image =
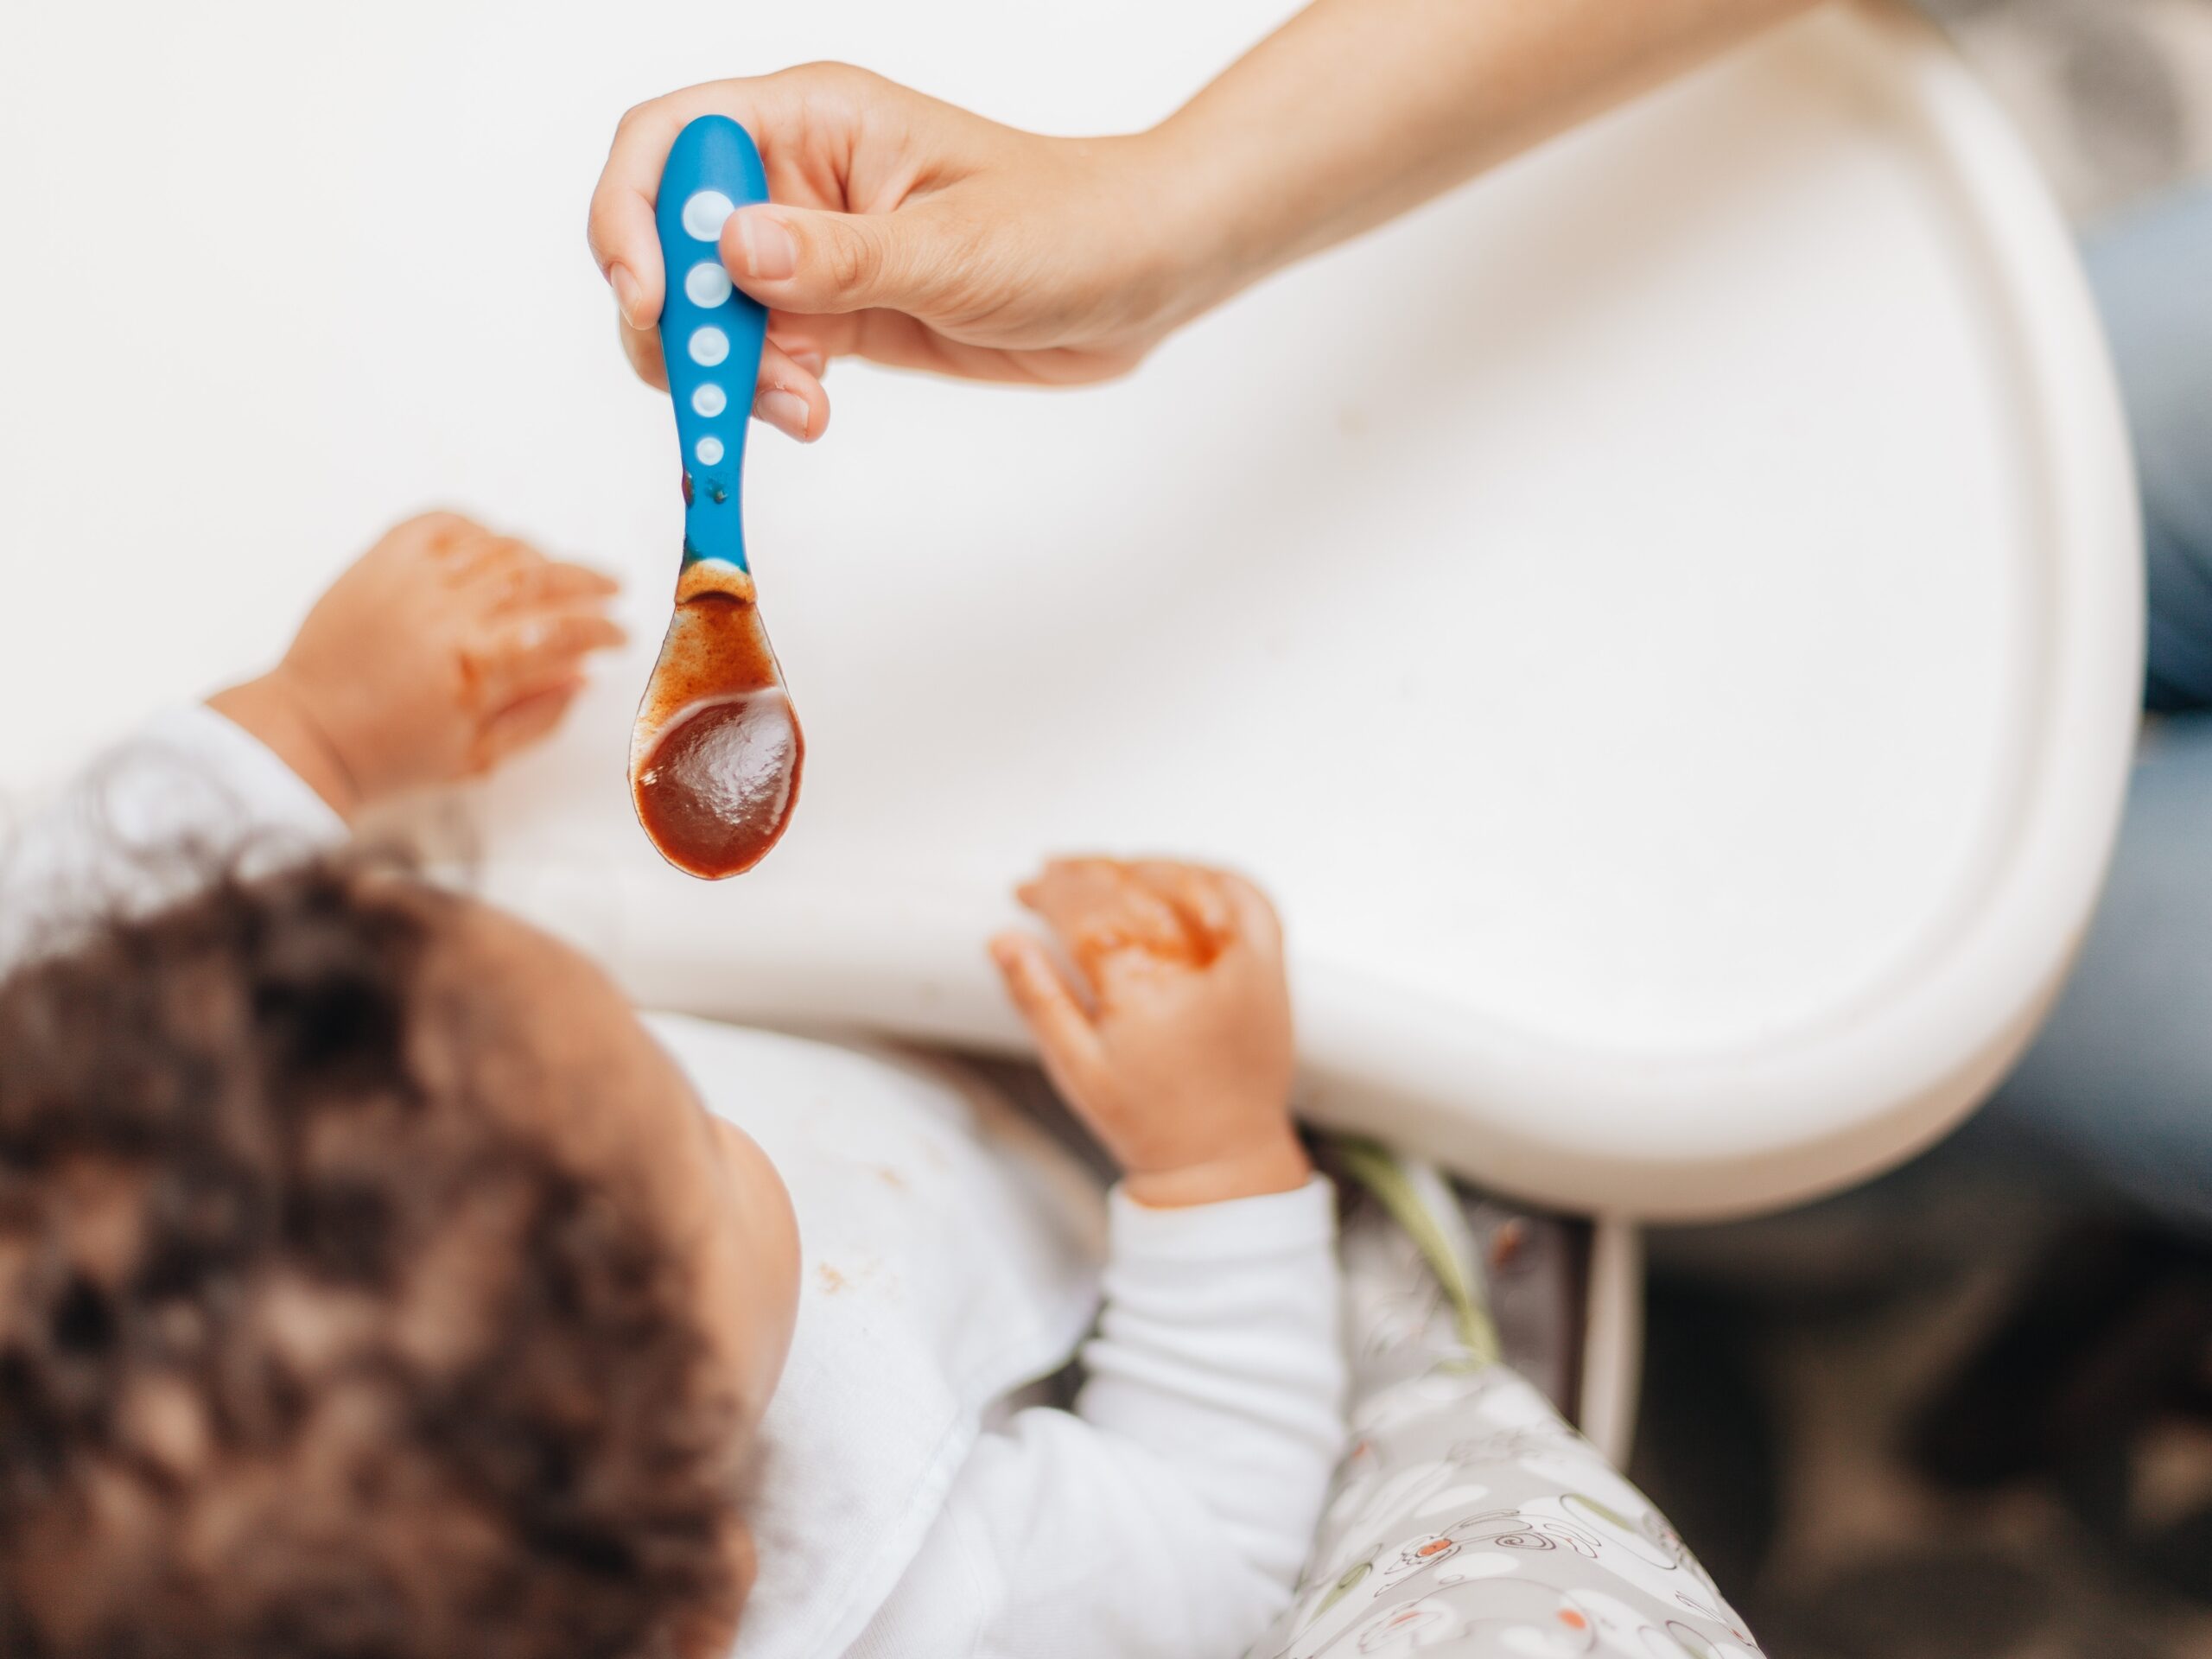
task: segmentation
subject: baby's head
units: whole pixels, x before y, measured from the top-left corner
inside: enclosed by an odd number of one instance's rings
[[[605,976],[569,949],[499,913],[363,863],[323,863],[255,880],[228,880],[159,916],[116,923],[0,982],[0,1652],[28,1658],[234,1659],[684,1659],[723,1650],[752,1574],[752,1548],[733,1501],[740,1464],[783,1363],[797,1295],[797,1243],[787,1198],[758,1147],[712,1119]]]

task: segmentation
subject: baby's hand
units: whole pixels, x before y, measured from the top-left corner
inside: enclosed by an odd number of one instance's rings
[[[1075,965],[1079,983],[1071,984],[1039,939],[1014,931],[994,938],[991,951],[1056,1086],[1120,1164],[1129,1197],[1154,1208],[1198,1205],[1294,1189],[1308,1179],[1311,1166],[1292,1127],[1288,1103],[1295,1064],[1279,923],[1265,896],[1241,877],[1180,864],[1093,859],[1053,861],[1018,896],[1048,923]]]
[[[624,634],[605,612],[616,582],[581,565],[552,561],[529,546],[450,513],[431,513],[397,525],[339,578],[312,609],[279,665],[270,673],[212,697],[211,704],[268,744],[344,816],[393,791],[480,774],[555,728],[583,683],[582,661],[589,652],[621,643]]]

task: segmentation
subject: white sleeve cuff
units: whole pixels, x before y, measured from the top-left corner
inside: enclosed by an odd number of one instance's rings
[[[1117,1262],[1223,1262],[1281,1255],[1332,1243],[1338,1233],[1334,1185],[1327,1178],[1316,1173],[1303,1186],[1287,1192],[1186,1207],[1152,1208],[1136,1202],[1117,1185],[1109,1198],[1110,1255]]]
[[[342,844],[347,832],[343,820],[275,753],[235,723],[201,704],[168,709],[95,760],[42,810],[0,839],[0,969],[32,951],[62,944],[73,926],[118,909],[140,912],[182,897],[194,883],[235,858],[251,871]]]
[[[173,707],[156,715],[118,754],[129,757],[142,749],[175,758],[197,768],[226,798],[233,817],[225,828],[245,837],[275,834],[321,847],[334,846],[347,838],[347,826],[336,811],[283,760],[245,728],[203,702]]]

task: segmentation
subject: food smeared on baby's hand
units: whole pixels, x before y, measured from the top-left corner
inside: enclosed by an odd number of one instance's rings
[[[1289,1103],[1295,1059],[1280,926],[1266,896],[1236,874],[1166,861],[1087,858],[1053,861],[1018,893],[1058,938],[1075,971],[1071,978],[1039,938],[1013,931],[993,939],[992,954],[1055,1085],[1124,1171],[1124,1192],[1145,1205],[1175,1208],[1292,1190],[1310,1178],[1310,1165],[1291,1122]]]

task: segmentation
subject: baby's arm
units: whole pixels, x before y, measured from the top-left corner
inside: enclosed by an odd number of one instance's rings
[[[1114,1198],[1105,1308],[1075,1413],[1025,1411],[976,1449],[955,1491],[944,1549],[960,1551],[966,1571],[995,1575],[994,1612],[977,1652],[1221,1656],[1243,1650],[1287,1599],[1318,1516],[1344,1433],[1333,1194],[1313,1173],[1289,1119],[1294,1045],[1279,928],[1267,899],[1241,878],[1186,867],[1089,860],[1054,863],[1021,894],[1057,934],[1076,973],[1070,979],[1039,940],[1015,933],[994,941],[994,953],[1056,1084],[1126,1172]]]
[[[1103,1328],[1083,1355],[1090,1376],[1073,1410],[1025,1409],[979,1442],[963,1466],[940,1522],[861,1655],[957,1651],[982,1659],[1221,1659],[1243,1652],[1286,1605],[1319,1518],[1344,1433],[1332,1194],[1321,1181],[1290,1192],[1145,1214],[1117,1194]],[[942,1630],[926,1616],[931,1587],[976,1584],[963,1605],[981,1609],[980,1626]]]
[[[596,572],[555,561],[452,514],[432,514],[397,525],[346,571],[316,604],[277,667],[198,704],[168,709],[116,749],[94,760],[54,802],[0,841],[0,967],[79,918],[119,903],[142,907],[175,898],[240,851],[281,857],[338,843],[355,811],[397,790],[480,772],[554,728],[581,685],[583,654],[621,638],[604,609],[615,584]]]
[[[1295,1052],[1280,925],[1266,897],[1242,877],[1175,863],[1055,861],[1020,895],[1056,934],[1077,974],[1071,982],[1038,938],[1016,932],[995,940],[994,953],[1055,1084],[1125,1172],[1112,1206],[1112,1244],[1100,1334],[1084,1356],[1090,1378],[1077,1405],[1085,1421],[1164,1459],[1219,1524],[1219,1541],[1287,1590],[1295,1574],[1342,1433],[1333,1194],[1314,1174],[1289,1116]]]

